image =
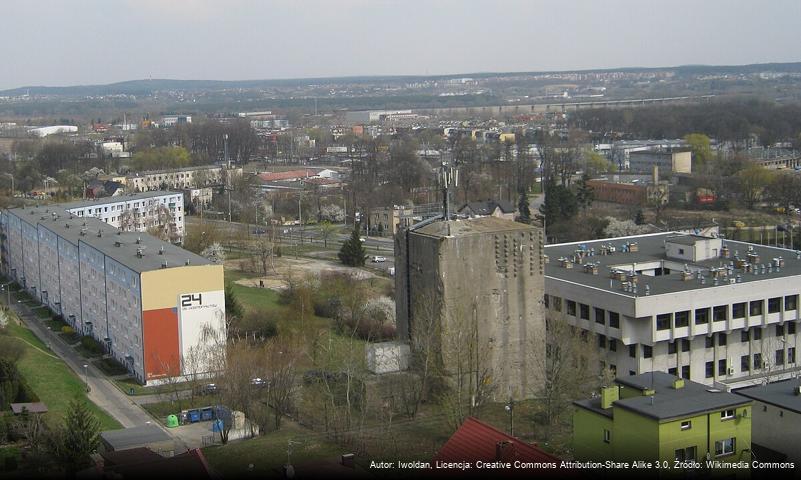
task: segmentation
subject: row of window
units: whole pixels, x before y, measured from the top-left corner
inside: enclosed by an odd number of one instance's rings
[[[756,370],[767,366],[763,362],[763,358],[762,353],[756,353],[752,356],[748,355],[741,356],[741,363],[740,367],[741,373],[749,372],[753,369]],[[786,349],[777,349],[774,354],[774,366],[782,366],[786,364],[796,364],[796,347],[790,347]],[[729,366],[726,359],[721,359],[717,361],[717,375],[728,375],[733,374],[734,368]],[[715,366],[715,361],[708,361],[705,365],[705,374],[706,378],[712,378],[716,375]]]
[[[619,313],[611,311],[607,311],[601,308],[594,307],[594,318],[595,322],[604,325],[608,324],[611,328],[620,328],[620,317]],[[579,318],[586,320],[590,320],[590,306],[585,304],[581,304],[571,300],[565,300],[566,313],[575,317],[578,310],[579,314]],[[551,308],[557,312],[562,312],[563,308],[563,298],[545,294],[544,301],[545,308]]]
[[[729,320],[728,304],[718,306],[695,309],[694,314],[695,324],[707,324],[711,318],[715,322]],[[745,318],[747,307],[749,316],[763,315],[765,300],[756,300],[749,302],[739,302],[731,305],[731,319]],[[688,327],[689,323],[691,310],[677,312],[673,313],[673,324],[674,328]],[[671,313],[656,315],[656,330],[667,330],[671,328]],[[767,300],[767,313],[779,313],[781,309],[782,297],[775,297]],[[798,295],[784,296],[784,311],[796,310],[798,303]]]

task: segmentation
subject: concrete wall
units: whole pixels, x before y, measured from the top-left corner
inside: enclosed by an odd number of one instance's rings
[[[752,411],[753,423],[755,427],[752,432],[752,442],[787,455],[787,461],[794,461],[798,466],[801,462],[801,414],[755,400]]]

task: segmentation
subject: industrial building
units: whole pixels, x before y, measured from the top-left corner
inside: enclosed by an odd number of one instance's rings
[[[168,234],[170,241],[177,243],[181,243],[184,233],[184,201],[182,192],[164,191],[147,192],[109,197],[102,197],[58,204],[51,207],[64,210],[80,218],[96,218],[114,227],[127,231],[145,232],[149,229],[156,227],[162,227]]]
[[[544,380],[545,324],[542,302],[544,273],[543,268],[543,236],[541,228],[491,216],[443,221],[441,215],[401,230],[395,238],[396,266],[396,312],[399,341],[411,341],[413,350],[421,338],[434,334],[435,351],[441,351],[441,364],[453,384],[458,383],[461,374],[482,377],[480,390],[493,399],[528,398],[536,395]],[[428,325],[436,323],[439,328],[431,329]]]
[[[548,318],[562,319],[586,332],[593,348],[598,348],[604,365],[616,371],[618,378],[650,371],[661,371],[727,390],[759,383],[769,377],[772,381],[791,377],[799,371],[797,353],[798,297],[801,278],[801,254],[795,251],[703,236],[674,233],[658,234],[551,245],[545,247],[546,259],[545,302]]]
[[[8,209],[0,213],[0,257],[3,273],[33,297],[61,317],[80,334],[93,337],[142,384],[154,384],[192,369],[196,374],[213,368],[201,360],[190,366],[185,361],[202,344],[200,331],[211,331],[224,339],[225,315],[223,268],[199,256],[146,234],[121,231],[93,216],[79,216],[58,206]]]
[[[632,172],[641,173],[651,173],[655,167],[658,167],[660,174],[666,177],[673,173],[692,173],[692,151],[681,149],[667,149],[665,150],[643,151],[633,151],[629,153],[629,167]]]

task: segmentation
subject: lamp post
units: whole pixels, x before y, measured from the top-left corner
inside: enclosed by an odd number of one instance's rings
[[[88,377],[88,364],[83,364],[84,372],[85,388],[87,392],[89,392]]]
[[[508,402],[505,406],[505,410],[508,412],[510,425],[509,428],[510,432],[510,436],[514,436],[514,402],[511,395]]]

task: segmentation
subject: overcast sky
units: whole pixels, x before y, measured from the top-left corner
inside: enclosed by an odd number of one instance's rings
[[[714,65],[801,61],[801,1],[789,0],[399,0],[1,0],[0,5],[0,89],[34,85],[98,84],[146,78],[203,79],[261,79],[362,75],[462,73],[498,71],[527,71],[695,64]]]

